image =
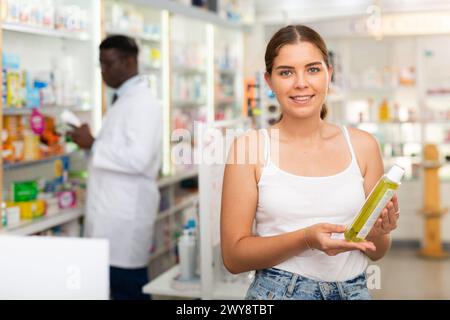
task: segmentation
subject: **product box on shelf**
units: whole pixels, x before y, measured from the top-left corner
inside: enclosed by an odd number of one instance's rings
[[[38,185],[37,181],[33,180],[31,181],[13,182],[11,185],[11,191],[12,201],[15,202],[32,201],[37,199],[38,191]]]
[[[69,190],[65,190],[57,193],[58,203],[59,208],[65,210],[63,209],[67,209],[76,208],[77,204],[77,199],[75,191]]]
[[[10,207],[6,209],[6,216],[7,226],[9,227],[13,227],[19,224],[21,219],[20,218],[20,208],[16,206],[17,207]]]
[[[20,211],[20,216],[21,220],[31,220],[35,218],[38,218],[44,215],[45,215],[46,209],[46,204],[44,200],[33,200],[35,201],[17,202],[13,202],[7,201],[6,204],[7,208],[12,207],[19,207]]]

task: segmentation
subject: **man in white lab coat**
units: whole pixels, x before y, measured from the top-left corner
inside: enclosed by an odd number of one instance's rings
[[[87,125],[75,128],[71,135],[74,141],[82,148],[91,150],[90,154],[88,190],[85,224],[85,236],[108,239],[110,243],[110,272],[111,298],[116,299],[149,299],[148,295],[142,294],[142,287],[148,282],[147,269],[155,219],[159,205],[160,194],[156,183],[160,162],[162,131],[162,111],[159,103],[151,95],[147,81],[138,75],[138,48],[134,39],[124,36],[110,36],[100,44],[100,61],[103,81],[110,87],[116,89],[112,105],[103,120],[101,131],[94,140]]]

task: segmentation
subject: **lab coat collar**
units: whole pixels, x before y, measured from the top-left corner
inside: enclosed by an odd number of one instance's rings
[[[117,97],[119,98],[130,88],[137,84],[141,80],[141,76],[139,75],[135,75],[137,76],[134,76],[125,81],[116,91]]]

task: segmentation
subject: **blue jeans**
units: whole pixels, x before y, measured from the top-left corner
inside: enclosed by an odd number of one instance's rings
[[[151,299],[151,296],[143,293],[142,290],[143,286],[147,284],[149,281],[147,273],[148,272],[147,268],[129,269],[114,267],[110,266],[110,295],[113,300],[147,300]]]
[[[249,300],[371,300],[371,296],[368,290],[365,273],[363,273],[355,278],[344,282],[327,282],[317,281],[289,272],[274,268],[257,271],[254,279],[247,292],[246,299]]]

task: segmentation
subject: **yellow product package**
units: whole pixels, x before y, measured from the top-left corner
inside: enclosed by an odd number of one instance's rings
[[[6,202],[7,207],[19,207],[20,209],[20,216],[21,220],[29,220],[40,217],[44,215],[46,210],[46,205],[45,201],[41,200],[34,200],[36,201],[18,202]]]

